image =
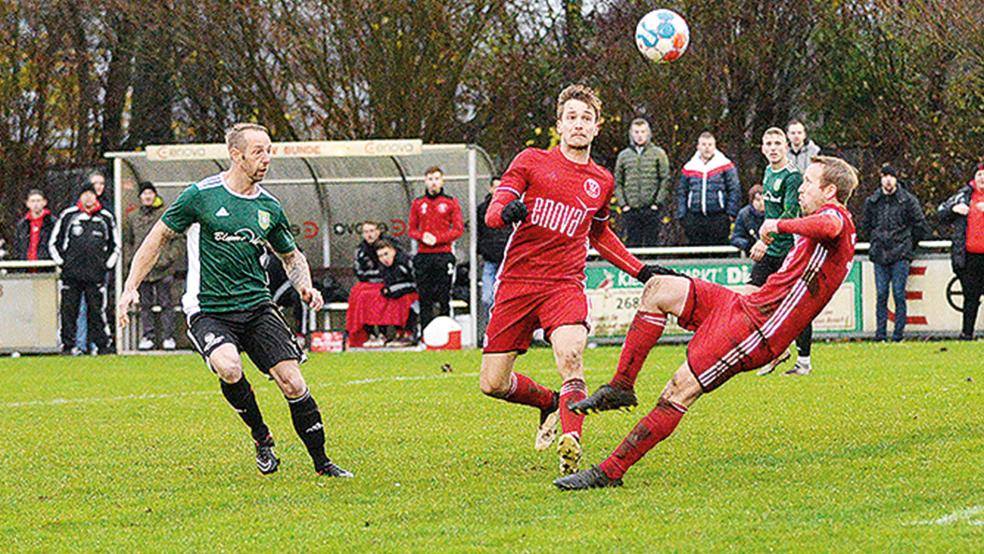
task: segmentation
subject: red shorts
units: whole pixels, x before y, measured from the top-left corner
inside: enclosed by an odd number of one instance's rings
[[[483,353],[525,352],[529,348],[534,330],[542,328],[547,339],[559,327],[567,325],[582,325],[589,327],[588,319],[589,309],[588,300],[583,286],[579,283],[561,283],[536,284],[500,281],[497,285],[489,323],[485,335]]]
[[[683,312],[678,319],[679,326],[696,332],[688,343],[687,356],[688,365],[700,384],[704,392],[710,392],[738,373],[756,369],[772,361],[777,356],[769,349],[766,339],[759,329],[764,322],[753,320],[744,306],[745,297],[722,286],[699,279],[692,279],[690,290]]]

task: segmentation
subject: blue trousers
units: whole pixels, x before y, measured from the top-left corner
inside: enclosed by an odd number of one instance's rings
[[[486,320],[488,320],[490,308],[493,302],[494,296],[494,288],[496,280],[496,276],[499,269],[499,263],[489,262],[483,262],[481,299],[485,313]]]
[[[874,264],[876,291],[876,340],[885,340],[887,335],[888,298],[890,286],[894,301],[895,309],[895,321],[892,339],[896,341],[902,340],[906,323],[907,311],[905,291],[911,261],[904,259],[891,264]]]

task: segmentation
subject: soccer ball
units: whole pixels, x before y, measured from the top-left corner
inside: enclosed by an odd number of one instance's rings
[[[675,61],[683,54],[689,45],[690,33],[687,22],[676,12],[666,9],[657,9],[646,14],[637,24],[635,37],[637,46],[641,53],[650,60],[659,63]]]

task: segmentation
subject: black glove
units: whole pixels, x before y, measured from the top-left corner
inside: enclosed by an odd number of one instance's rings
[[[652,264],[654,265],[644,265],[637,276],[637,279],[644,284],[652,277],[659,275],[684,276],[686,275],[660,265]]]
[[[528,215],[528,210],[524,203],[521,199],[516,199],[505,206],[502,211],[501,216],[505,223],[510,224],[524,221]]]

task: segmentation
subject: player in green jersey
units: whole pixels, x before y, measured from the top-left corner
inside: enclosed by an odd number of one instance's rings
[[[804,178],[796,166],[787,158],[788,150],[787,138],[783,130],[775,126],[766,130],[762,139],[762,151],[769,163],[764,172],[763,181],[766,220],[796,218],[800,216],[798,190]],[[751,272],[750,284],[759,287],[764,285],[768,277],[780,269],[787,255],[794,245],[794,237],[789,234],[776,234],[771,244],[767,245],[760,239],[753,245],[750,254],[755,263]],[[805,375],[811,372],[810,352],[812,341],[812,325],[808,325],[796,340],[798,357],[794,367],[785,375]],[[789,359],[791,353],[787,352],[755,373],[761,376],[772,372],[779,365]]]
[[[184,190],[157,222],[136,252],[117,308],[121,326],[128,324],[128,309],[139,302],[138,287],[154,264],[163,246],[180,233],[188,234],[188,268],[187,289],[182,301],[188,321],[189,337],[208,365],[219,377],[222,393],[250,429],[255,444],[257,468],[265,475],[276,471],[280,463],[273,451],[274,443],[243,370],[239,351],[245,351],[258,369],[274,380],[288,401],[294,428],[308,450],[318,474],[335,477],[352,477],[351,473],[335,465],[325,454],[325,435],[321,414],[298,367],[306,359],[270,295],[260,259],[267,245],[281,258],[287,275],[303,300],[315,311],[324,305],[320,292],[314,288],[306,257],[298,250],[289,229],[288,221],[278,200],[259,185],[270,166],[272,146],[268,131],[261,125],[239,123],[227,130],[226,141],[231,161],[229,170],[206,178]]]

